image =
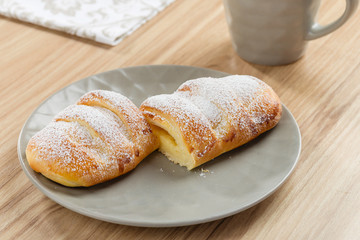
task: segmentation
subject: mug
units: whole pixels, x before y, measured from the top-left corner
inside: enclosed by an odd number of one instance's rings
[[[306,48],[308,41],[321,37],[335,30],[345,23],[357,8],[358,0],[346,0],[346,9],[340,18],[330,24],[323,26],[319,25],[315,20],[320,4],[320,0],[224,0],[225,13],[231,36],[234,49],[240,57],[249,62],[264,65],[282,65],[292,63],[302,57]]]

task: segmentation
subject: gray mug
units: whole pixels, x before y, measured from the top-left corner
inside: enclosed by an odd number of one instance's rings
[[[308,41],[321,37],[335,30],[345,23],[357,8],[358,0],[346,0],[346,9],[340,18],[330,24],[323,26],[319,25],[315,20],[316,15],[320,4],[320,0],[224,0],[225,13],[231,36],[233,45],[236,51],[240,57],[249,62],[264,65],[280,65],[292,63],[300,58],[304,53]]]

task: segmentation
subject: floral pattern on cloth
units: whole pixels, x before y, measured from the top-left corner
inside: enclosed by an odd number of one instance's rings
[[[82,37],[113,46],[119,43],[125,37],[129,35],[139,27],[156,15],[176,0],[0,0],[0,14],[10,18],[14,18],[23,21],[28,22]]]

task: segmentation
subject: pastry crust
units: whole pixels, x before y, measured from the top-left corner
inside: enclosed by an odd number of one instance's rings
[[[172,94],[164,94],[151,97],[145,100],[140,107],[149,123],[160,140],[160,150],[172,161],[186,167],[190,170],[224,153],[242,145],[274,127],[279,122],[282,112],[282,106],[279,98],[271,87],[255,77],[244,75],[235,75],[221,78],[202,78],[186,81]]]
[[[88,93],[81,97],[77,104],[69,106],[61,112],[43,129],[32,137],[29,142],[26,151],[27,159],[31,168],[52,180],[66,186],[91,186],[117,177],[135,168],[145,157],[157,148],[159,144],[157,139],[153,134],[151,128],[140,111],[130,100],[118,93],[101,90],[97,90]]]

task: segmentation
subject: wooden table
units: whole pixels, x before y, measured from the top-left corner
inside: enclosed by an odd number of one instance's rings
[[[0,84],[1,88],[0,121],[1,130],[0,159],[0,239],[296,239],[359,239],[360,235],[360,42],[360,15],[359,10],[347,24],[332,34],[311,42],[305,57],[292,65],[272,67],[249,64],[236,55],[231,45],[221,1],[178,0],[115,47],[111,47],[0,16]],[[112,69],[145,64],[175,64],[197,66],[223,71],[233,74],[247,74],[256,76],[271,85],[296,118],[302,134],[302,151],[297,167],[286,183],[271,196],[259,204],[231,217],[199,225],[174,228],[146,228],[117,225],[89,218],[73,212],[53,202],[32,185],[20,167],[17,152],[17,139],[25,120],[44,99],[66,85],[91,75]],[[320,14],[320,22],[329,22],[341,14],[345,0],[323,1]]]

